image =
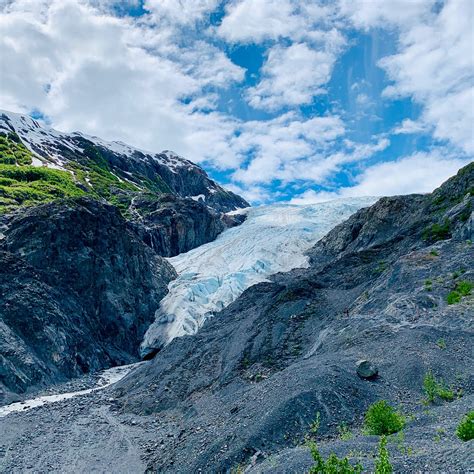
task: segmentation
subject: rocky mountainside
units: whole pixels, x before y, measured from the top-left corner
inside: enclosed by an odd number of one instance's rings
[[[138,348],[170,280],[176,276],[174,269],[138,238],[115,207],[87,198],[78,198],[31,207],[3,217],[0,221],[0,301],[0,402],[5,402],[15,394],[59,382],[107,367],[129,363],[138,360]]]
[[[117,384],[111,393],[122,412],[157,420],[153,429],[154,448],[144,455],[152,472],[227,472],[238,467],[254,465],[251,472],[306,472],[312,464],[307,449],[294,447],[302,444],[319,412],[319,433],[325,450],[333,449],[359,461],[370,470],[376,440],[359,435],[362,416],[370,403],[383,398],[398,406],[409,416],[406,439],[411,457],[391,448],[397,472],[465,472],[472,466],[469,446],[456,438],[453,429],[474,399],[473,343],[474,287],[474,164],[470,164],[431,195],[415,195],[384,198],[340,224],[310,250],[311,267],[275,276],[271,282],[255,285],[205,325],[195,336],[175,339],[152,360]],[[427,412],[423,404],[423,378],[430,370],[464,396],[452,402],[449,410],[435,404]],[[379,375],[374,381],[358,378],[355,363],[365,358],[378,367]],[[338,438],[337,426],[345,423],[354,433],[354,441],[344,444]],[[432,439],[439,427],[446,441],[439,445]]]
[[[403,431],[388,437],[388,448],[395,472],[468,472],[472,467],[472,441],[463,442],[454,434],[459,421],[474,406],[474,327],[474,162],[431,194],[383,198],[369,208],[361,209],[310,248],[308,267],[277,274],[245,290],[233,303],[205,323],[195,335],[175,338],[149,361],[143,363],[118,383],[104,390],[33,409],[22,410],[0,418],[0,470],[7,472],[159,472],[172,473],[219,472],[279,473],[308,472],[313,463],[305,440],[315,439],[324,458],[332,452],[363,464],[364,472],[373,472],[379,436],[364,434],[362,419],[370,403],[384,399],[403,413],[407,422]],[[422,386],[428,374],[444,381],[441,387],[449,393],[429,402]],[[356,362],[365,359],[374,370],[368,377]],[[28,254],[28,248],[12,249],[17,259]],[[151,247],[139,246],[149,256]]]
[[[122,214],[158,253],[165,256],[171,256],[211,241],[226,227],[236,223],[223,218],[222,213],[249,206],[245,200],[220,186],[210,179],[202,168],[172,152],[152,153],[137,149],[120,142],[109,142],[79,133],[63,133],[41,125],[35,120],[27,116],[0,111],[0,214],[11,211],[18,207],[48,202],[61,198],[85,196],[103,200],[117,207]]]

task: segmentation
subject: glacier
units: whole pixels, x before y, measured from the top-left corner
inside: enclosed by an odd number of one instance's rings
[[[207,319],[230,304],[246,289],[255,284],[268,280],[270,275],[309,265],[305,252],[330,230],[359,209],[373,204],[378,198],[372,197],[340,199],[316,204],[302,205],[276,204],[245,209],[233,212],[246,214],[246,220],[239,226],[225,230],[216,240],[180,255],[167,259],[177,271],[179,277],[169,284],[168,293],[161,302],[154,321],[145,334],[140,350],[143,357],[153,354],[177,337],[195,334]]]

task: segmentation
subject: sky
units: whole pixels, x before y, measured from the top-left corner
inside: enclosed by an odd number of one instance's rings
[[[214,179],[256,204],[283,201],[310,203],[341,197],[429,192],[474,158],[474,0],[111,0],[0,0],[0,109],[29,114],[64,132],[80,131],[109,140],[119,140],[149,151],[171,150],[201,165]]]

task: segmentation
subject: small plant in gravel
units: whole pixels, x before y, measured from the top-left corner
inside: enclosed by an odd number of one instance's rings
[[[447,401],[451,401],[455,399],[455,394],[453,390],[447,387],[445,383],[442,378],[437,379],[430,369],[426,374],[423,380],[423,389],[426,395],[426,402],[430,403],[434,403],[437,397],[441,398],[443,400]]]
[[[456,436],[463,441],[469,441],[474,439],[474,411],[471,411],[466,414],[457,427],[456,432]]]
[[[445,350],[447,346],[446,341],[445,342],[444,338],[440,338],[436,343],[439,348],[443,350]]]
[[[406,421],[404,416],[396,411],[395,409],[384,400],[381,400],[371,405],[365,415],[364,426],[365,424],[365,431],[370,435],[388,435],[401,431],[405,425]]]
[[[310,450],[313,459],[316,463],[309,469],[309,474],[361,474],[363,469],[362,465],[358,462],[355,466],[351,465],[347,457],[339,458],[332,452],[326,460],[325,460],[320,453],[316,443],[313,441],[306,443]]]
[[[320,414],[319,410],[316,414],[314,421],[311,423],[310,428],[311,432],[315,435],[318,431],[320,426]]]
[[[344,441],[348,441],[348,440],[352,439],[353,435],[346,423],[341,423],[337,428],[339,434],[339,438]]]
[[[427,279],[426,281],[425,279],[425,290],[428,291],[432,291],[432,281],[431,279]]]
[[[388,449],[387,448],[387,438],[383,435],[380,440],[378,457],[375,462],[375,474],[393,474],[393,468],[390,462]]]
[[[439,256],[439,252],[435,250],[431,250],[430,253],[431,256]]]
[[[474,287],[474,283],[466,280],[462,280],[457,282],[455,288],[447,295],[446,300],[448,304],[456,304],[460,302],[463,297],[470,295],[472,290]]]

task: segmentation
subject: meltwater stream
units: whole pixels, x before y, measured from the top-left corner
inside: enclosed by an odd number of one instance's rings
[[[177,279],[171,282],[167,296],[162,300],[160,308],[156,313],[154,322],[146,333],[141,349],[144,356],[164,346],[176,337],[195,333],[208,318],[231,303],[247,288],[257,283],[267,280],[270,275],[308,265],[308,260],[304,253],[332,228],[359,209],[371,205],[377,199],[372,197],[342,199],[319,204],[301,205],[278,204],[245,209],[241,211],[247,215],[247,219],[242,225],[224,231],[216,240],[188,252],[169,259],[179,275]]]

